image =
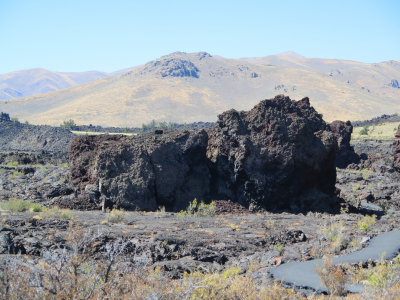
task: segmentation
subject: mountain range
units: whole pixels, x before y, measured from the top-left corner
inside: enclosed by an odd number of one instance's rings
[[[359,120],[371,118],[382,114],[400,112],[400,61],[393,60],[374,64],[345,60],[313,58],[307,58],[292,52],[257,58],[230,59],[211,55],[205,52],[189,53],[175,52],[134,68],[130,68],[111,74],[100,72],[70,73],[58,73],[35,69],[38,75],[30,69],[18,80],[17,72],[0,75],[1,96],[4,92],[4,78],[9,78],[8,86],[27,97],[20,98],[18,93],[7,93],[15,96],[5,101],[0,101],[0,111],[8,112],[11,116],[37,124],[59,125],[63,120],[72,119],[78,124],[90,124],[125,127],[140,126],[151,121],[170,121],[179,123],[201,121],[215,121],[218,113],[233,108],[240,110],[248,110],[260,100],[282,94],[298,99],[308,96],[312,105],[329,121],[337,119],[346,120]],[[38,80],[49,75],[53,80]],[[15,82],[10,74],[14,74]]]

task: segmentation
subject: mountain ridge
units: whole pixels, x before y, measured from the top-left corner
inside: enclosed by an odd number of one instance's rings
[[[117,76],[136,68],[134,67],[116,71],[111,73],[108,73],[94,70],[82,72],[62,72],[54,71],[43,68],[34,68],[16,71],[4,74],[0,74],[0,100],[10,100],[18,98],[38,95],[80,85],[98,80],[104,78],[112,76]]]
[[[394,80],[400,81],[400,62],[395,60],[374,64],[342,60],[299,57],[297,54],[275,55],[260,58],[228,59],[203,52],[188,53],[174,52],[137,67],[122,75],[107,77],[82,85],[46,94],[9,101],[7,104],[0,102],[0,109],[20,118],[33,123],[58,125],[64,120],[72,118],[79,124],[93,124],[126,127],[138,127],[153,120],[160,121],[171,121],[179,123],[201,121],[215,121],[217,114],[228,109],[247,110],[261,99],[270,98],[278,94],[284,94],[298,100],[308,95],[313,106],[321,113],[328,122],[336,119],[348,120],[367,119],[379,115],[400,111],[400,88],[393,87]]]

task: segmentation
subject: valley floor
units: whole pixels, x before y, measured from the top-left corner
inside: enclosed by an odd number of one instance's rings
[[[229,299],[236,295],[238,299],[298,298],[302,294],[312,298],[314,291],[295,287],[299,294],[276,283],[269,273],[270,268],[284,263],[351,253],[366,246],[370,239],[380,233],[399,229],[399,177],[391,167],[391,141],[356,141],[355,151],[367,153],[367,157],[357,165],[351,165],[345,169],[338,169],[337,187],[341,190],[341,197],[357,209],[349,211],[344,208],[341,214],[311,213],[306,215],[286,213],[250,213],[228,202],[217,203],[217,215],[210,214],[202,216],[165,212],[128,212],[115,210],[110,212],[70,210],[60,204],[73,198],[68,179],[68,166],[64,157],[18,152],[0,153],[0,195],[1,199],[0,242],[0,288],[1,298],[11,297],[10,290],[21,298],[28,293],[38,298],[59,298],[65,295],[87,295],[77,298],[144,298],[151,299],[214,298]],[[391,293],[390,287],[372,286],[374,293]],[[367,291],[355,297],[363,297],[372,292],[367,283]],[[350,283],[352,271],[346,271],[346,280]],[[30,284],[23,290],[23,282]],[[18,285],[11,283],[9,277],[13,279]],[[66,280],[76,284],[65,284]],[[86,281],[86,288],[81,287]]]

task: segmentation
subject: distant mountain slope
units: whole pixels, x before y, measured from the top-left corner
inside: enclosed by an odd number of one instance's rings
[[[121,75],[128,72],[134,68],[123,69],[109,74],[107,73],[97,71],[79,72],[56,72],[38,68],[33,69],[23,70],[5,74],[0,74],[0,100],[7,100],[24,97],[42,94],[91,82],[105,77]]]
[[[239,110],[249,109],[262,99],[270,98],[278,94],[286,94],[295,100],[306,96],[310,97],[311,103],[329,122],[335,119],[352,120],[366,119],[386,113],[400,112],[400,89],[396,84],[400,79],[400,61],[391,61],[375,64],[370,64],[341,60],[305,58],[294,53],[286,53],[262,58],[230,59],[214,56],[204,52],[196,53],[187,53],[177,52],[152,61],[121,76],[104,78],[87,84],[42,95],[0,103],[0,111],[5,111],[23,120],[38,124],[60,124],[63,120],[72,118],[79,124],[95,124],[113,126],[140,126],[153,120],[178,122],[215,121],[218,113],[231,108]]]

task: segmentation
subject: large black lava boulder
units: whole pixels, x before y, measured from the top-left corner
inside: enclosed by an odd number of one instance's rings
[[[338,205],[334,196],[336,175],[335,164],[335,158],[337,147],[337,139],[320,115],[310,105],[308,97],[297,102],[280,95],[272,99],[262,101],[248,112],[231,110],[219,115],[217,125],[209,131],[209,137],[207,155],[211,162],[212,184],[211,191],[217,198],[230,199],[252,209],[265,208],[271,210],[290,210],[294,211],[317,210],[332,210]]]
[[[260,209],[301,211],[316,210],[331,211],[339,207],[335,195],[335,183],[336,177],[335,158],[338,145],[336,136],[322,118],[310,105],[308,97],[296,102],[287,97],[278,96],[273,99],[262,101],[248,112],[231,110],[219,115],[217,125],[206,130],[165,132],[161,134],[147,134],[130,137],[122,136],[98,136],[76,137],[71,144],[70,153],[71,180],[82,200],[98,203],[106,201],[115,207],[139,210],[154,210],[161,206],[176,211],[186,207],[194,198],[205,201],[222,199],[237,202],[252,210]]]

